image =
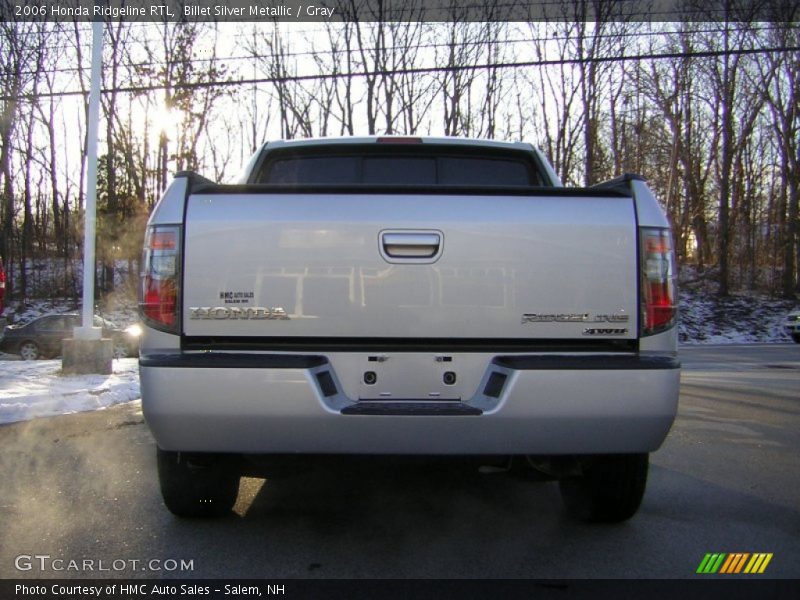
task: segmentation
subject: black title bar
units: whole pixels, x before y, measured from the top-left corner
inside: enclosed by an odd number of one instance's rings
[[[0,596],[5,600],[37,599],[42,600],[126,600],[150,598],[169,599],[239,600],[253,598],[267,598],[345,600],[372,599],[391,600],[407,600],[411,598],[445,600],[449,598],[469,599],[502,597],[506,600],[555,599],[561,600],[611,598],[627,599],[632,598],[697,600],[767,598],[772,599],[797,598],[800,591],[799,580],[776,580],[733,577],[722,579],[716,577],[704,579],[660,580],[428,580],[417,579],[393,580],[372,579],[346,580],[319,579],[315,580],[280,579],[272,580],[153,580],[149,579],[127,580],[100,579],[96,580],[0,580]]]
[[[452,0],[0,0],[2,19],[8,21],[90,21],[99,20],[149,22],[286,22],[473,22],[552,21],[708,22],[714,21],[751,22],[757,21],[790,22],[800,20],[800,2],[796,0]]]

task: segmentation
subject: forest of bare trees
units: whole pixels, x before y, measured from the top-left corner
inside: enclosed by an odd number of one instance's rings
[[[144,222],[173,172],[191,168],[215,180],[233,180],[251,153],[265,140],[279,138],[379,134],[443,135],[530,141],[544,150],[566,185],[589,185],[628,171],[645,175],[673,222],[680,264],[694,266],[692,274],[714,281],[721,296],[740,290],[757,290],[792,298],[798,292],[800,159],[800,14],[779,22],[730,21],[665,23],[606,21],[395,23],[384,22],[171,24],[109,22],[105,28],[98,203],[98,284],[102,292],[112,292],[121,264],[135,275]],[[72,296],[80,289],[72,267],[80,262],[85,178],[85,144],[91,34],[89,23],[0,22],[0,250],[17,300],[39,295]],[[45,259],[64,265],[58,277],[35,278],[35,261]]]

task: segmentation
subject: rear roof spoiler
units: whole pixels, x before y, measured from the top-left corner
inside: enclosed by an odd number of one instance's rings
[[[645,182],[646,180],[643,176],[631,173],[626,173],[617,177],[607,181],[592,185],[587,189],[598,190],[604,190],[613,191],[627,195],[631,195],[631,188],[630,183],[633,181],[640,181]]]
[[[183,178],[187,178],[187,194],[191,194],[208,187],[217,187],[219,184],[191,170],[185,170],[175,173],[174,179]]]

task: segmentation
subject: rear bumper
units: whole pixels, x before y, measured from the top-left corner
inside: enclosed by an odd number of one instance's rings
[[[570,454],[650,452],[662,445],[677,412],[680,366],[673,357],[632,355],[523,355],[470,357],[485,370],[461,402],[433,402],[420,400],[356,402],[341,382],[350,375],[335,355],[179,354],[140,357],[140,370],[144,416],[158,444],[165,450],[244,453],[361,454]],[[409,371],[409,379],[419,375]]]

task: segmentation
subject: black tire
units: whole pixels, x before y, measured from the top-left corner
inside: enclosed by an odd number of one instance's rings
[[[240,473],[238,462],[232,458],[224,455],[198,454],[164,451],[158,447],[157,452],[158,475],[163,500],[167,508],[175,515],[181,517],[217,517],[229,514],[235,503],[238,493]]]
[[[799,343],[800,345],[800,334],[792,334],[792,338],[795,343]]]
[[[38,344],[31,340],[24,340],[19,347],[19,354],[23,360],[36,360],[42,357],[42,353]]]
[[[563,478],[559,483],[563,501],[569,514],[583,521],[592,522],[618,523],[629,519],[637,512],[645,491],[649,461],[648,454],[627,454],[623,455],[601,455],[594,457],[588,457],[584,463],[582,476]]]

